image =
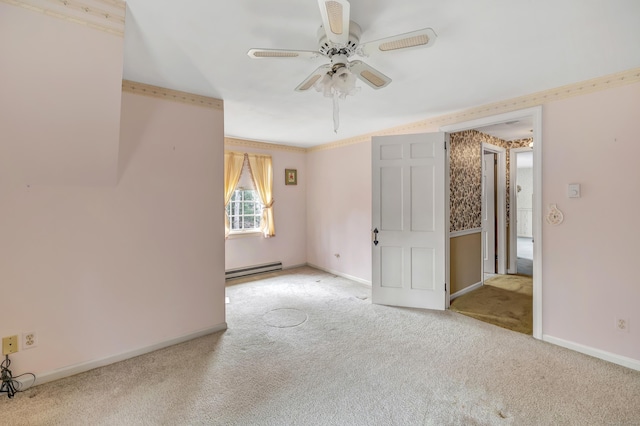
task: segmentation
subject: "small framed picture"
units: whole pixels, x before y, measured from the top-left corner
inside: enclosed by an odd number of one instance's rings
[[[297,185],[297,170],[295,169],[285,169],[285,184],[288,185]]]

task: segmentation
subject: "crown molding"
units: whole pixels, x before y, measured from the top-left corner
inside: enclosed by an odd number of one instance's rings
[[[123,37],[125,24],[126,4],[124,0],[0,0],[0,2],[24,8],[36,12],[82,25],[118,36]]]
[[[241,146],[239,147],[258,149],[270,151],[283,151],[301,153],[305,153],[309,150],[306,148],[292,146],[277,144],[233,138],[225,137],[224,142],[225,146]]]
[[[123,80],[122,85],[122,90],[125,92],[184,103],[219,110],[224,110],[223,101],[219,99],[174,90],[145,84],[126,80]]]
[[[416,133],[444,126],[528,108],[560,100],[626,85],[640,82],[640,67],[625,71],[576,83],[507,100],[484,105],[454,113],[435,117],[404,125],[395,127],[313,147],[308,148],[308,152],[327,150],[370,141],[372,136],[379,136]]]

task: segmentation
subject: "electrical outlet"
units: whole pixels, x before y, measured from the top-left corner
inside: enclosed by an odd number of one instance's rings
[[[615,326],[617,331],[620,332],[629,332],[629,323],[627,319],[623,318],[616,318],[615,321]]]
[[[38,344],[38,337],[36,333],[32,331],[28,332],[22,333],[22,349],[24,350],[33,348],[37,346]]]
[[[2,340],[2,354],[4,355],[8,355],[13,353],[18,352],[18,337],[19,336],[15,335],[14,336],[4,337]]]

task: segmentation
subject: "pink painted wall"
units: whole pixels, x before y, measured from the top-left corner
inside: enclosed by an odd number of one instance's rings
[[[120,110],[120,88],[122,83],[123,51],[123,38],[19,7],[0,2],[0,51],[2,55],[0,62],[0,127],[3,139],[0,148],[0,180],[13,179],[25,184],[54,185],[112,185],[116,183],[117,173]]]
[[[331,149],[308,152],[307,165],[308,174],[307,193],[307,262],[326,270],[333,271],[365,281],[371,282],[371,205],[372,201],[371,166],[371,147],[369,143],[362,143]]]
[[[306,264],[306,222],[307,218],[306,201],[307,180],[306,161],[306,153],[276,149],[268,150],[229,145],[226,149],[239,152],[263,153],[271,155],[274,169],[274,209],[276,232],[276,236],[266,239],[261,236],[253,236],[238,238],[231,238],[225,241],[226,253],[225,265],[226,269],[231,269],[279,261],[283,263],[284,268]],[[297,169],[298,175],[298,185],[284,185],[284,169]]]
[[[222,196],[223,112],[121,92],[122,39],[79,25],[0,3],[0,46],[4,56],[0,62],[0,190],[0,290],[4,298],[0,337],[31,331],[38,332],[39,346],[12,355],[13,374],[29,371],[38,374],[112,357],[224,324],[224,242]]]
[[[640,105],[640,83],[550,103],[543,106],[543,183],[542,194],[544,212],[550,203],[556,203],[564,213],[565,222],[558,226],[543,224],[543,334],[640,361],[640,290],[635,259],[638,253],[637,242],[640,233],[635,230],[635,222],[640,210],[640,174],[637,160],[640,156],[637,122]],[[371,280],[370,228],[371,224],[371,185],[370,144],[366,142],[334,149],[308,153],[308,205],[307,251],[308,263],[367,281]],[[583,195],[579,200],[566,197],[568,183],[581,183]],[[616,316],[629,320],[629,333],[618,333],[613,326]],[[342,253],[338,260],[333,253]],[[435,128],[426,131],[439,131]]]
[[[4,306],[1,334],[38,331],[39,347],[14,354],[12,358],[17,371],[45,372],[126,352],[209,328],[224,322],[224,260],[222,202],[222,176],[223,112],[124,93],[122,107],[122,164],[126,164],[117,187],[108,187],[2,184],[0,204],[12,207],[6,210],[0,223],[0,268],[4,294],[16,302]]]
[[[564,223],[558,226],[543,225],[543,333],[548,335],[640,360],[640,282],[637,265],[639,232],[636,227],[640,203],[640,182],[638,124],[640,109],[640,83],[551,103],[543,107],[543,209],[546,214],[548,204],[555,203],[564,214]],[[569,183],[581,183],[582,198],[569,200],[566,189]],[[616,332],[614,326],[615,317],[626,318],[630,323],[629,333]]]

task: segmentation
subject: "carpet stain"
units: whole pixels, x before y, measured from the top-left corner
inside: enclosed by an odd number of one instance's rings
[[[305,312],[292,308],[277,308],[266,313],[263,317],[265,323],[269,326],[279,328],[289,328],[298,326],[306,322],[309,316]]]

